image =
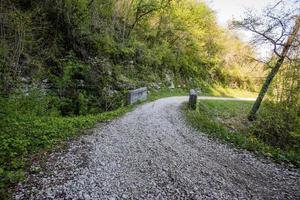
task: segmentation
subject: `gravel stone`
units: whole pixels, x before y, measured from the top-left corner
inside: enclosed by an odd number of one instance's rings
[[[228,145],[210,139],[204,134],[198,132],[186,124],[180,110],[180,105],[189,99],[186,97],[170,97],[142,105],[121,117],[105,124],[98,124],[91,133],[69,143],[67,148],[51,153],[46,163],[39,164],[35,162],[34,166],[40,166],[39,170],[27,174],[28,178],[16,187],[13,199],[108,199],[112,200],[125,199],[260,199],[300,199],[300,175],[299,170],[284,165],[276,164],[267,159],[258,158],[248,151],[238,150]]]

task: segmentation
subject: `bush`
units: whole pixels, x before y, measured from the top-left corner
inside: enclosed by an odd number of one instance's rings
[[[254,124],[252,128],[253,134],[265,142],[273,146],[279,147],[283,149],[298,148],[299,150],[300,144],[300,122],[299,109],[297,106],[289,104],[282,102],[284,103],[268,103],[264,105],[259,113],[257,121]]]

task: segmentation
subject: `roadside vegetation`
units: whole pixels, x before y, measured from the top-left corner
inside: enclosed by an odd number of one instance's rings
[[[247,116],[254,102],[242,101],[203,100],[198,102],[197,110],[190,110],[187,105],[184,105],[183,109],[186,115],[188,122],[203,133],[227,143],[232,144],[239,148],[252,151],[258,155],[262,155],[273,159],[278,162],[285,162],[300,168],[300,128],[299,118],[295,111],[286,113],[287,111],[283,105],[279,111],[277,106],[273,104],[264,104],[262,110],[258,113],[257,120],[253,122],[248,121]],[[276,116],[275,114],[271,112],[276,112]]]
[[[6,189],[13,184],[23,179],[25,174],[25,169],[30,167],[31,158],[42,151],[45,153],[52,149],[62,145],[69,140],[74,138],[84,133],[86,129],[92,128],[97,122],[104,122],[117,117],[132,109],[134,106],[121,107],[113,111],[104,112],[96,114],[92,114],[76,116],[60,116],[55,109],[47,109],[49,103],[52,99],[49,97],[45,97],[38,93],[37,93],[26,96],[11,96],[1,103],[2,107],[0,115],[1,134],[0,137],[0,196],[4,198],[8,198]]]

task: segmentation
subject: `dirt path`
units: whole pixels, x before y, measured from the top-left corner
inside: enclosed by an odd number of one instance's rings
[[[285,168],[266,160],[258,159],[249,152],[237,150],[209,139],[191,128],[184,121],[180,109],[181,102],[187,101],[187,97],[172,97],[162,99],[142,105],[133,111],[120,118],[94,128],[92,133],[70,143],[67,150],[51,154],[47,162],[35,173],[30,174],[26,183],[18,185],[18,191],[14,195],[14,199],[134,199],[300,199],[300,176],[299,171]]]

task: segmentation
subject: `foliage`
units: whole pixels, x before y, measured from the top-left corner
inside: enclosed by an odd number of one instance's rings
[[[265,142],[271,145],[279,147],[283,149],[296,148],[300,149],[300,121],[299,108],[294,105],[290,105],[283,103],[280,105],[273,103],[269,102],[267,105],[266,103],[259,114],[257,121],[253,124],[253,133],[259,138]],[[276,113],[276,115],[273,114]]]
[[[233,32],[226,30],[222,30],[220,37],[218,38],[222,54],[219,54],[219,59],[222,64],[223,68],[218,68],[219,70],[214,73],[214,78],[218,80],[222,83],[228,87],[235,89],[239,88],[244,90],[253,91],[258,91],[262,81],[265,73],[263,70],[262,64],[254,61],[255,53],[253,49],[249,44],[240,41],[237,34]]]
[[[295,7],[293,4],[298,5],[299,2],[295,2],[282,0],[272,5],[267,6],[260,15],[259,15],[249,10],[242,21],[234,21],[233,24],[236,28],[240,28],[251,32],[254,36],[252,42],[262,47],[266,46],[273,52],[269,54],[268,62],[264,62],[270,69],[270,70],[262,86],[258,96],[249,114],[248,118],[251,122],[256,119],[256,114],[274,79],[282,68],[284,68],[287,58],[291,63],[299,60],[299,45],[298,41],[300,26],[300,19],[298,6]],[[285,87],[285,84],[282,84],[281,87]],[[290,93],[288,99],[292,96]],[[286,84],[293,88],[290,84]]]
[[[282,148],[261,138],[261,135],[258,136],[253,129],[252,125],[247,121],[246,116],[251,107],[251,102],[237,102],[210,100],[205,100],[198,103],[198,109],[194,111],[188,109],[186,105],[183,107],[187,120],[193,126],[201,131],[201,132],[206,133],[210,136],[217,138],[221,141],[233,144],[237,147],[255,152],[256,154],[270,157],[279,162],[287,162],[293,164],[298,167],[300,167],[299,140],[292,143],[285,143],[286,147],[289,146],[288,148]],[[260,127],[264,128],[262,120]],[[276,136],[268,135],[270,137],[274,137]],[[268,112],[266,115],[270,116]],[[296,135],[289,137],[295,137]]]
[[[227,86],[223,86],[218,84],[215,84],[213,85],[207,89],[207,93],[213,96],[234,97],[243,97],[252,98],[257,97],[257,92],[253,91],[245,90],[238,88],[231,88]]]
[[[157,91],[153,90],[155,91],[150,91],[149,101],[151,101],[161,98],[175,96],[187,96],[188,92],[187,90],[183,89],[172,89],[162,88],[161,90]]]
[[[124,92],[125,89],[151,84],[151,82],[165,82],[165,74],[170,74],[177,85],[192,85],[224,81],[222,82],[227,83],[231,75],[223,71],[233,65],[238,72],[244,53],[240,53],[242,48],[237,48],[233,50],[232,45],[223,44],[223,40],[241,43],[237,38],[229,37],[229,31],[224,31],[217,26],[214,13],[205,3],[192,1],[144,0],[123,0],[119,1],[109,0],[58,0],[41,4],[36,0],[31,1],[4,1],[0,8],[6,19],[5,31],[1,32],[1,43],[0,56],[5,68],[0,74],[7,80],[1,84],[1,91],[9,94],[25,84],[35,83],[39,85],[46,79],[56,79],[56,84],[63,88],[74,87],[69,91],[75,94],[63,94],[66,104],[78,104],[79,93],[86,98],[90,98],[89,91],[97,82],[96,81],[88,88],[83,88],[83,92],[73,90],[80,80],[84,85],[91,84],[89,81],[101,79],[102,85],[96,89],[102,90],[112,85],[108,90]],[[65,74],[69,70],[74,70],[79,67],[84,78],[75,80]],[[78,108],[61,109],[63,114],[77,114],[81,112]],[[236,64],[223,56],[236,53],[240,62]],[[128,78],[132,84],[112,84],[119,81],[120,75]],[[237,76],[240,81],[239,86],[246,88],[249,82],[246,78],[240,80]],[[92,97],[103,98],[100,91]],[[102,109],[107,103],[102,103],[97,109]],[[148,75],[156,78],[149,80],[145,80]]]
[[[300,135],[300,117],[299,113],[300,109],[300,89],[299,80],[300,76],[299,69],[299,56],[296,55],[294,59],[284,62],[280,70],[272,83],[266,100],[261,110],[258,114],[257,119],[253,124],[251,131],[259,138],[264,141],[264,142],[282,149],[293,151],[299,155]]]
[[[81,115],[111,110],[118,108],[124,104],[124,95],[127,90],[125,87],[117,91],[118,83],[115,78],[107,75],[107,73],[114,73],[113,71],[109,71],[109,67],[101,66],[100,61],[95,59],[91,64],[82,63],[74,59],[72,56],[62,61],[60,66],[58,66],[58,70],[61,71],[58,75],[51,74],[49,77],[49,82],[46,84],[50,85],[51,91],[54,95],[58,97],[58,102],[60,102],[59,108],[63,116],[70,115]],[[110,63],[103,63],[106,64]]]

